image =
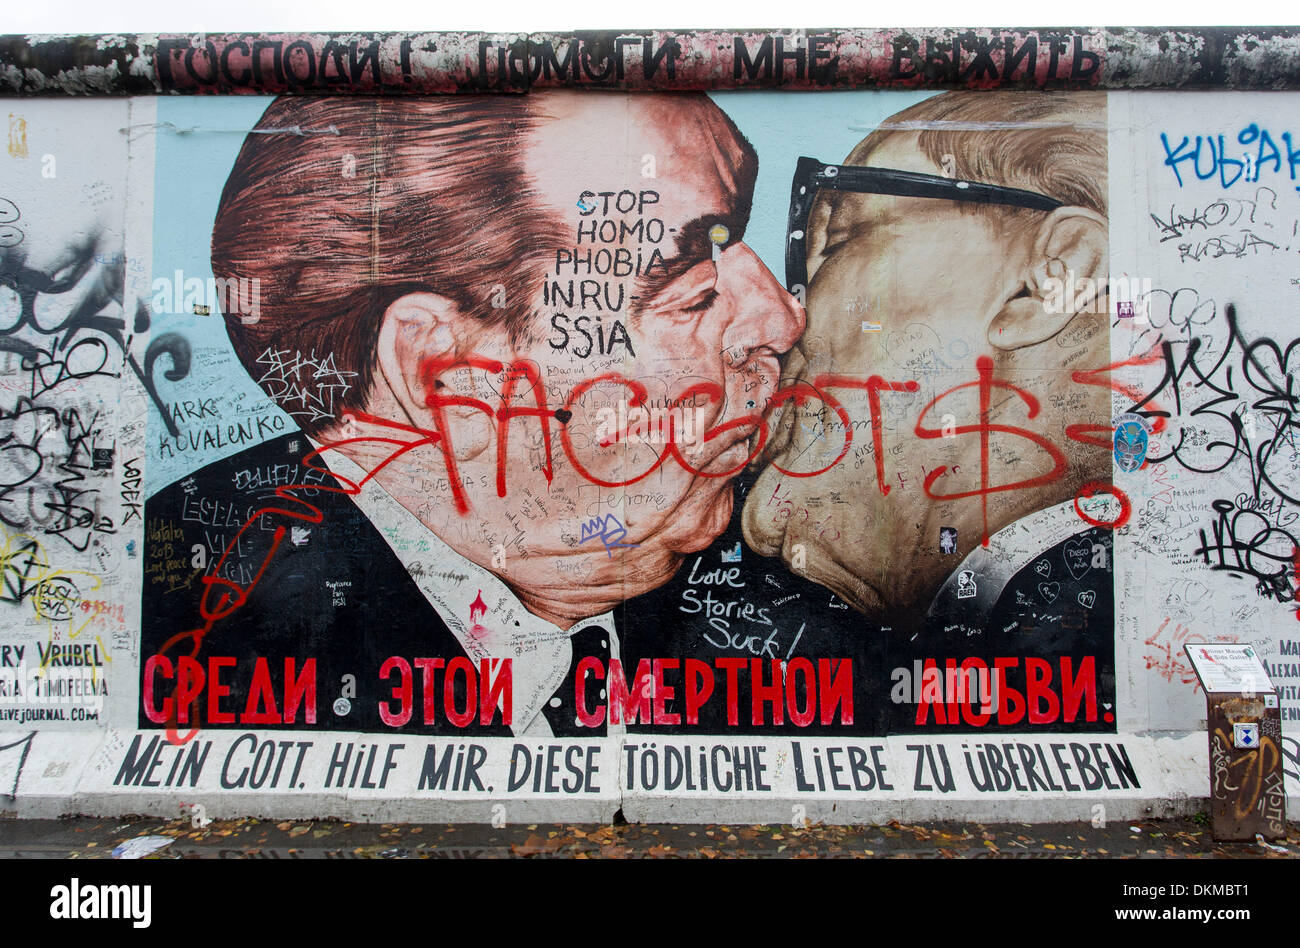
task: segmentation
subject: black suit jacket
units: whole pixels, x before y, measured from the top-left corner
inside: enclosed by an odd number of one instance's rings
[[[210,676],[213,658],[234,658],[235,666],[216,669],[229,692],[216,707],[235,718],[226,724],[209,719],[206,690],[194,708],[202,727],[319,729],[460,736],[511,736],[498,710],[487,725],[477,715],[462,728],[445,715],[442,672],[435,679],[433,720],[424,722],[421,674],[414,659],[465,657],[465,651],[369,519],[333,481],[301,464],[311,444],[301,435],[292,433],[210,465],[158,492],[147,501],[142,667],[171,637],[205,628],[197,659]],[[916,731],[962,731],[963,724],[917,726],[915,705],[890,699],[895,671],[928,660],[1013,656],[1095,658],[1100,701],[1114,702],[1110,569],[1087,580],[1097,599],[1087,610],[1076,603],[1078,591],[1066,573],[1051,610],[1031,604],[1039,578],[1027,567],[1008,584],[985,629],[974,631],[917,615],[890,616],[887,624],[869,621],[821,587],[744,548],[737,517],[711,547],[690,556],[670,582],[614,610],[623,666],[629,679],[642,659],[715,661],[720,658],[791,659],[852,663],[853,719],[800,726],[752,721],[749,685],[741,681],[739,722],[731,725],[721,692],[704,706],[697,726],[637,723],[629,730],[687,734],[833,734],[861,736]],[[317,720],[269,723],[243,719],[261,658],[278,702],[284,694],[285,658],[300,672],[314,658]],[[573,714],[573,674],[579,660],[592,652],[595,641],[576,647],[569,673],[545,713],[557,736],[601,737],[606,729],[579,727]],[[400,727],[383,722],[380,706],[398,711],[396,673],[381,679],[379,670],[394,655],[412,666],[412,714]],[[235,609],[224,605],[221,585],[206,591],[209,613],[229,613],[206,623],[200,611],[204,581],[229,547],[220,572],[246,600]],[[1113,722],[1056,722],[1050,731],[1113,731]],[[718,586],[697,581],[706,572],[736,568],[734,582]],[[154,672],[155,708],[177,683]],[[428,559],[415,565],[429,573],[455,573],[458,565]],[[171,663],[194,649],[192,636],[164,649]],[[456,678],[452,707],[465,709],[464,677]],[[335,708],[348,676],[353,676],[356,696]],[[681,687],[664,708],[671,715],[684,711]],[[140,727],[158,727],[141,701]],[[1062,544],[1042,554],[1054,562],[1064,554]],[[293,485],[292,501],[276,496],[276,489]],[[748,483],[736,482],[738,511]],[[277,528],[285,533],[272,553]]]
[[[465,651],[374,526],[347,495],[311,486],[336,485],[330,476],[313,473],[300,462],[311,444],[299,433],[278,438],[212,464],[158,492],[147,501],[142,665],[175,634],[205,628],[199,605],[206,592],[202,579],[231,547],[220,574],[248,591],[245,603],[213,623],[202,639],[198,659],[207,673],[211,657],[234,657],[237,666],[221,675],[231,690],[220,706],[235,711],[235,723],[217,724],[208,719],[205,694],[198,709],[203,727],[250,727],[241,722],[259,657],[264,658],[277,699],[284,694],[285,658],[292,658],[299,673],[308,659],[316,660],[317,720],[309,724],[301,711],[290,727],[392,733],[398,730],[462,736],[511,735],[498,710],[490,724],[482,725],[478,713],[467,727],[454,726],[445,716],[440,671],[435,680],[435,711],[431,724],[424,723],[421,676],[414,659],[465,657]],[[402,705],[391,696],[399,675],[379,676],[380,669],[391,656],[403,657],[412,667],[412,715],[399,729],[380,720],[380,701],[399,714]],[[356,695],[336,712],[335,703],[345,689],[345,676],[353,676]],[[192,651],[193,639],[184,639],[165,652],[173,660]],[[464,676],[456,675],[455,709],[465,709]],[[211,613],[223,600],[219,585],[206,593]],[[291,502],[276,496],[276,487],[296,484]],[[423,567],[433,571],[454,571],[454,565],[429,561]],[[156,727],[141,707],[140,727]],[[155,686],[170,692],[172,683],[155,676]],[[278,547],[272,552],[276,528],[286,531]],[[301,518],[266,511],[275,509],[297,513]]]

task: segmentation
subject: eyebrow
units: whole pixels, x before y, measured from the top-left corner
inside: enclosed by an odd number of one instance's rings
[[[726,246],[743,240],[747,220],[737,209],[733,208],[721,213],[692,219],[680,228],[675,236],[676,251],[673,256],[665,258],[663,267],[656,267],[653,273],[644,273],[638,278],[632,301],[634,310],[644,303],[652,299],[666,287],[696,265],[710,258],[713,244],[708,235],[709,230],[718,223],[728,228],[729,234]]]

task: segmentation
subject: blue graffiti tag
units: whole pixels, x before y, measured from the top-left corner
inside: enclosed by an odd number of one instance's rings
[[[1184,134],[1176,147],[1171,147],[1167,133],[1161,132],[1160,139],[1166,156],[1163,163],[1172,169],[1181,188],[1185,182],[1179,166],[1188,161],[1198,180],[1209,180],[1217,177],[1222,188],[1227,189],[1240,180],[1249,183],[1258,182],[1267,167],[1271,175],[1287,174],[1290,181],[1295,182],[1300,161],[1300,149],[1293,148],[1293,136],[1289,130],[1276,135],[1254,122],[1237,131],[1235,136],[1236,145],[1245,146],[1242,150],[1235,150],[1229,155],[1230,146],[1225,135],[1196,135],[1194,141]],[[1207,167],[1202,171],[1203,155]],[[1277,145],[1280,138],[1283,148]]]
[[[581,536],[580,543],[585,543],[592,539],[600,539],[604,546],[608,557],[612,559],[612,548],[634,548],[640,545],[618,542],[627,534],[627,530],[620,520],[612,514],[607,514],[602,517],[595,517],[581,524]]]

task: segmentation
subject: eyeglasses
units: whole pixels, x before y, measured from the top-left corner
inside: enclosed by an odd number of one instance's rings
[[[1062,207],[1063,203],[1046,195],[1024,190],[907,171],[861,166],[828,165],[810,157],[799,157],[792,183],[785,258],[787,289],[793,293],[796,287],[807,287],[807,225],[813,203],[820,190],[927,198],[1010,206],[1049,211]]]

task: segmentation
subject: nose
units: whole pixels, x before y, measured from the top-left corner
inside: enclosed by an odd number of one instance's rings
[[[718,278],[715,291],[729,303],[726,309],[727,324],[723,332],[724,350],[733,353],[744,352],[746,360],[759,350],[768,349],[774,355],[788,351],[802,337],[806,324],[806,314],[803,306],[785,290],[752,250],[745,243],[736,243],[722,252],[717,262]]]

